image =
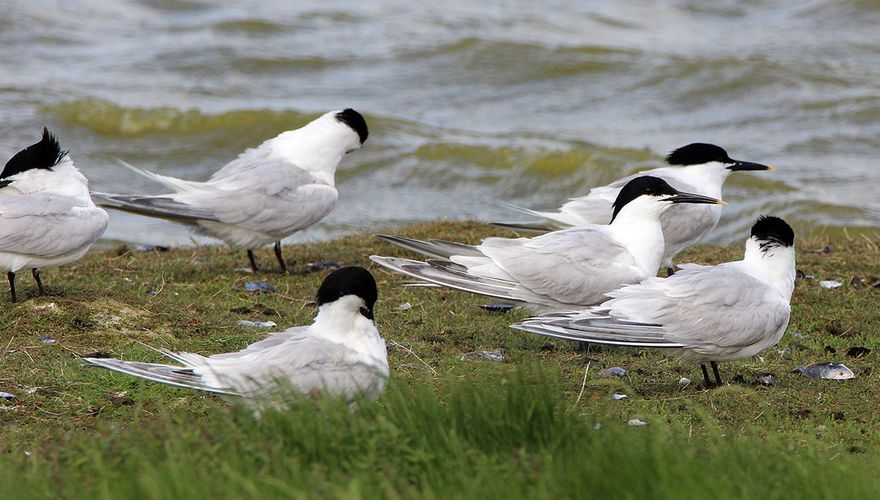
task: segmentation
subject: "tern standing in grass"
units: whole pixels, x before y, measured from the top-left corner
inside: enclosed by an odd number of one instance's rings
[[[171,365],[102,358],[84,358],[89,364],[156,382],[214,393],[246,397],[258,404],[279,395],[277,391],[289,388],[304,394],[321,393],[354,401],[359,396],[374,398],[383,393],[389,374],[386,346],[374,323],[373,309],[378,296],[375,279],[367,270],[359,267],[347,267],[335,271],[326,277],[317,293],[318,314],[311,325],[290,328],[282,332],[269,334],[267,338],[236,352],[203,356],[198,354],[157,349],[159,353],[180,364]]]
[[[30,269],[41,295],[46,293],[40,275],[40,269],[64,265],[78,260],[84,256],[95,241],[104,233],[109,221],[108,214],[94,204],[89,194],[88,181],[75,166],[68,152],[62,149],[57,139],[44,128],[41,140],[17,153],[6,163],[0,175],[0,269],[6,269],[12,302],[17,300],[15,278],[18,271]]]
[[[765,171],[773,169],[763,164],[732,159],[724,149],[713,144],[693,143],[673,151],[665,158],[669,166],[641,172],[618,180],[605,186],[593,188],[587,195],[571,199],[555,212],[535,211],[511,205],[505,206],[542,219],[536,222],[514,223],[495,223],[499,226],[517,229],[545,231],[592,224],[607,224],[611,217],[613,203],[622,187],[636,176],[648,175],[663,179],[676,189],[721,198],[723,184],[731,173],[741,171]],[[675,206],[663,214],[661,219],[665,243],[665,249],[661,265],[666,267],[669,274],[674,272],[673,259],[682,250],[701,241],[719,223],[722,207],[715,205],[698,205],[688,204]]]
[[[752,227],[742,260],[713,266],[683,264],[681,271],[668,278],[655,277],[639,284],[627,286],[606,295],[611,298],[600,305],[584,311],[535,317],[511,326],[518,329],[547,336],[603,344],[665,349],[668,353],[688,362],[700,363],[706,386],[720,385],[722,381],[716,362],[748,358],[778,343],[788,326],[791,310],[790,303],[795,281],[795,263],[794,232],[786,222],[776,217],[761,217]],[[711,364],[715,378],[714,384],[709,378],[706,363]]]
[[[161,195],[124,195],[93,193],[100,205],[143,215],[169,220],[189,225],[196,233],[219,239],[234,248],[245,249],[254,272],[260,270],[252,251],[256,248],[274,243],[274,251],[282,273],[287,272],[287,265],[282,255],[281,240],[322,220],[335,208],[338,196],[335,186],[336,168],[345,154],[360,148],[368,137],[368,128],[363,116],[352,108],[327,113],[299,129],[285,132],[253,149],[249,149],[214,174],[207,182],[195,182],[152,173],[124,164],[136,172],[171,189],[173,193]]]
[[[661,214],[677,204],[718,204],[723,202],[715,198],[677,191],[662,179],[642,175],[631,180],[620,191],[612,206],[612,221],[605,225],[593,224],[549,233],[533,238],[487,238],[479,245],[473,246],[440,241],[422,241],[396,237],[381,236],[384,241],[434,257],[425,262],[390,257],[372,256],[372,260],[382,266],[426,282],[510,301],[536,312],[558,311],[591,306],[605,300],[604,294],[627,284],[637,283],[651,276],[656,276],[664,250],[664,240],[660,220]]]

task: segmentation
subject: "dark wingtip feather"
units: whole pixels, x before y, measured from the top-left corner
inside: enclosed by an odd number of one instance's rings
[[[58,164],[69,152],[62,149],[60,144],[57,138],[49,132],[48,128],[44,127],[41,139],[38,143],[31,145],[15,154],[5,165],[0,175],[0,179],[6,178],[31,169],[50,169]]]

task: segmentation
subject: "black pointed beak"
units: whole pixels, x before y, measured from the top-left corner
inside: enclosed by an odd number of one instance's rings
[[[678,193],[667,198],[665,198],[673,203],[685,203],[726,205],[728,204],[722,200],[702,195],[684,192],[678,192]]]
[[[766,165],[758,163],[743,161],[734,160],[734,163],[727,168],[732,171],[770,171],[774,170],[773,167]]]

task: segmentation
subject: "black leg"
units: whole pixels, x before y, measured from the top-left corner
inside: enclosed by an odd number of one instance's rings
[[[38,286],[40,296],[41,295],[46,295],[46,292],[41,281],[40,275],[40,271],[37,267],[32,269],[32,274]]]
[[[713,371],[717,385],[720,386],[723,384],[719,371],[717,363],[715,361],[711,361],[710,363],[713,370]]]
[[[287,266],[282,256],[281,241],[276,241],[274,245],[274,252],[277,259],[280,265],[280,270],[281,274],[287,274]]]
[[[15,281],[15,273],[10,271],[7,274],[8,281],[9,281],[11,297],[11,301],[14,303],[16,302]]]
[[[259,267],[254,256],[253,251],[249,249],[247,252],[248,258],[250,262],[252,270],[255,273],[259,271]]]
[[[667,277],[670,276],[674,275],[675,271],[674,266],[670,266],[668,267],[667,268]]]
[[[704,377],[704,382],[706,387],[709,388],[714,386],[709,377],[707,369],[705,364],[701,364],[700,366],[701,366],[702,373]]]

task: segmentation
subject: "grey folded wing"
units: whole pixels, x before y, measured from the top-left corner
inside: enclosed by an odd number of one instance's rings
[[[338,196],[337,190],[311,174],[286,162],[274,160],[251,165],[247,169],[216,178],[200,185],[192,191],[175,195],[175,199],[184,203],[209,210],[218,221],[252,230],[285,236],[316,223],[330,213],[335,207]]]
[[[53,257],[65,255],[92,243],[100,237],[106,228],[109,219],[105,211],[95,207],[86,205],[76,198],[65,196],[37,194],[28,194],[0,198],[0,252],[8,252],[46,257]]]
[[[564,303],[580,305],[593,305],[605,299],[604,294],[627,284],[637,283],[646,277],[627,250],[604,233],[595,228],[583,227],[553,232],[529,240],[517,239],[488,238],[477,248],[517,283],[536,294],[543,295]]]

